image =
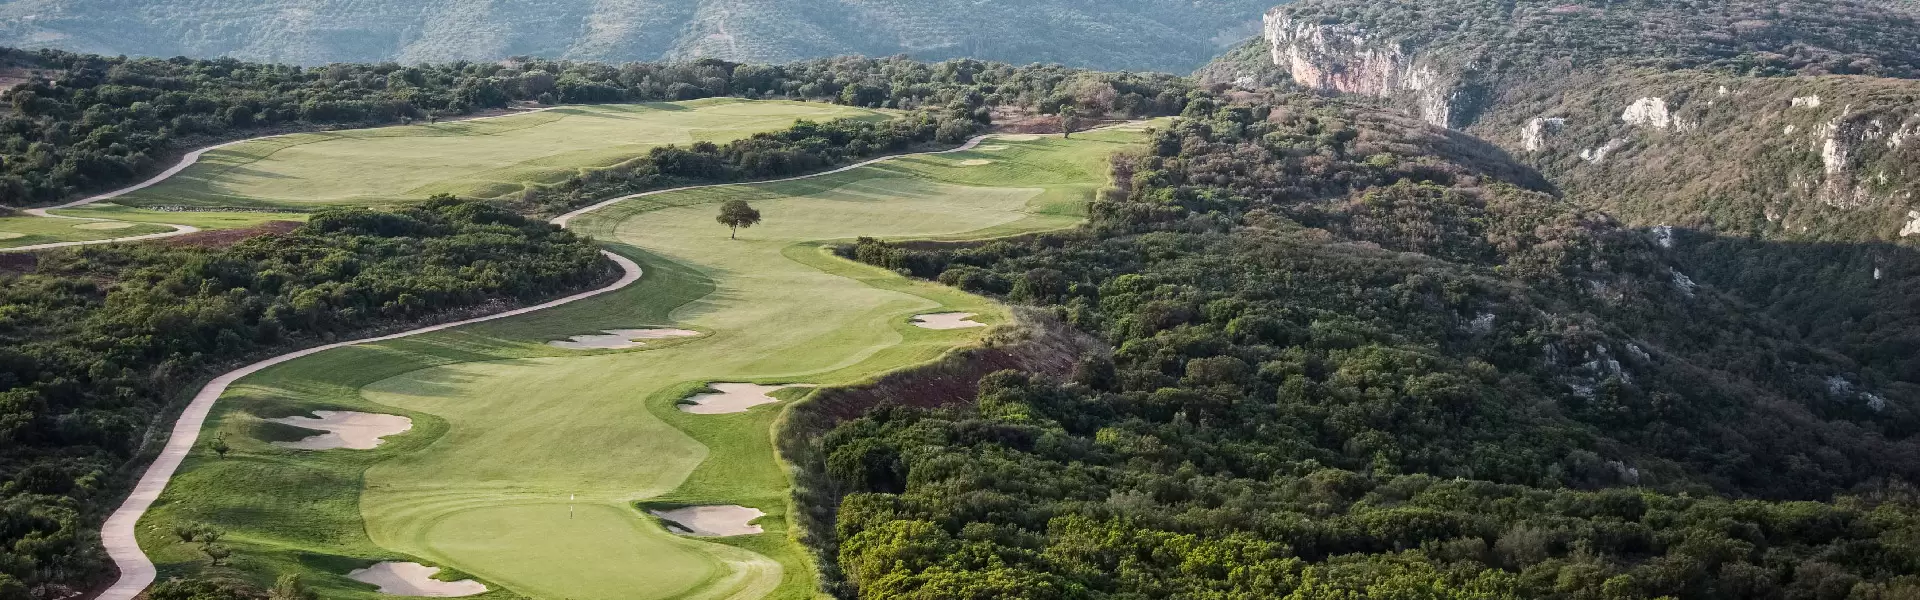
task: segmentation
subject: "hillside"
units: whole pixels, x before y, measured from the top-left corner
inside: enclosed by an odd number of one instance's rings
[[[981,379],[977,396],[935,408],[881,407],[818,437],[812,471],[818,487],[839,492],[819,545],[842,598],[1203,599],[1272,598],[1903,598],[1915,593],[1914,494],[1900,481],[1920,476],[1920,387],[1872,374],[1846,358],[1797,341],[1784,327],[1715,289],[1695,283],[1662,238],[1560,200],[1552,184],[1483,142],[1399,114],[1301,94],[1242,94],[1235,104],[1198,99],[1140,155],[1115,159],[1115,187],[1094,207],[1091,227],[1054,236],[961,248],[924,249],[864,239],[851,256],[1046,310],[1114,345],[1111,353],[1085,352],[1069,377],[1003,371]]]
[[[1022,63],[1051,62],[1108,69],[1186,71],[1258,31],[1258,15],[1271,0],[976,1],[968,0],[441,0],[410,1],[392,0],[7,0],[0,4],[0,45],[55,48],[112,55],[217,57],[311,65],[339,62],[493,60],[522,55],[560,59],[615,61],[711,57],[744,62],[776,62],[837,55],[889,56],[899,54],[930,60],[965,57]]]
[[[1366,4],[1337,0],[1310,0],[1270,10],[1265,31],[1273,63],[1310,88],[1382,97],[1434,124],[1458,128],[1492,141],[1563,184],[1572,200],[1608,211],[1638,225],[1668,225],[1799,240],[1920,240],[1920,202],[1915,195],[1920,176],[1920,107],[1920,46],[1920,4],[1904,0],[1827,0],[1604,3],[1529,1],[1499,5],[1460,1]]]

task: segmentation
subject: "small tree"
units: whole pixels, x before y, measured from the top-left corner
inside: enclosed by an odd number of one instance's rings
[[[181,523],[175,525],[173,529],[174,534],[184,543],[190,543],[195,541],[202,531],[202,527],[195,524]]]
[[[742,228],[748,228],[761,222],[761,213],[742,200],[729,200],[722,204],[719,214],[716,219],[720,224],[729,226],[732,230],[729,239],[737,239],[737,229]]]
[[[227,558],[231,555],[231,550],[222,545],[211,543],[203,544],[202,550],[209,558],[212,565],[217,566],[222,565]]]
[[[1077,108],[1072,104],[1066,104],[1061,107],[1059,113],[1061,125],[1063,132],[1063,139],[1069,138],[1076,124]]]
[[[217,454],[220,458],[224,458],[232,448],[224,441],[224,436],[215,436],[209,443],[209,448]]]

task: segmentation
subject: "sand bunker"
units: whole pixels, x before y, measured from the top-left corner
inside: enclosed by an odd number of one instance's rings
[[[762,385],[746,383],[712,383],[708,387],[719,391],[715,393],[702,393],[691,396],[678,405],[681,411],[694,414],[725,414],[746,412],[754,406],[779,402],[769,394],[782,389],[814,386],[802,384],[780,385]]]
[[[108,221],[104,222],[91,222],[73,225],[75,229],[97,230],[113,230],[130,228],[135,226],[135,223],[114,221]]]
[[[405,432],[412,428],[410,419],[395,415],[345,411],[313,411],[318,418],[301,416],[267,419],[272,422],[328,432],[292,442],[272,442],[276,446],[305,450],[352,449],[362,450],[375,448],[384,441],[380,438]]]
[[[655,516],[664,520],[668,529],[686,535],[701,537],[722,537],[763,533],[762,527],[748,523],[765,515],[762,510],[736,505],[698,506],[664,511],[649,511]]]
[[[1027,134],[1007,134],[998,136],[998,139],[1009,141],[1033,141],[1041,139],[1041,135]]]
[[[28,235],[24,233],[0,231],[0,240],[22,238]]]
[[[913,318],[913,325],[928,329],[944,330],[983,327],[987,325],[970,319],[976,314],[956,312],[954,313],[939,313],[918,315]]]
[[[958,163],[961,166],[978,166],[991,164],[995,161],[983,159],[971,159],[962,161]]]
[[[643,340],[648,340],[698,336],[700,332],[681,329],[626,329],[622,330],[603,330],[604,335],[586,335],[572,336],[569,341],[549,341],[548,345],[559,348],[577,350],[614,349],[625,349],[645,346]]]
[[[1009,146],[1005,145],[983,145],[975,148],[975,150],[982,151],[1003,151],[1009,149]]]
[[[487,591],[486,586],[473,580],[447,581],[436,580],[430,577],[442,569],[409,562],[381,562],[366,568],[353,570],[347,574],[348,578],[377,586],[380,593],[390,595],[424,597],[456,597],[476,595]]]

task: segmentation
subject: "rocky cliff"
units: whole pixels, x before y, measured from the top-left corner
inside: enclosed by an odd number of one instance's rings
[[[1520,1],[1504,10],[1453,0],[1406,5],[1364,5],[1348,0],[1305,0],[1266,12],[1264,38],[1275,66],[1304,88],[1381,98],[1431,124],[1464,130],[1495,143],[1558,181],[1573,199],[1646,226],[1667,224],[1793,239],[1906,241],[1920,245],[1920,171],[1920,80],[1915,79],[1920,52],[1907,36],[1920,36],[1920,5],[1836,0],[1791,0],[1783,13],[1748,0],[1718,0],[1704,4],[1652,1],[1631,11],[1611,10],[1605,3]]]
[[[1352,24],[1324,24],[1293,19],[1283,8],[1274,8],[1264,18],[1264,33],[1275,64],[1287,70],[1295,83],[1313,89],[1406,100],[1423,120],[1442,127],[1456,126],[1455,104],[1461,68],[1408,52],[1395,41],[1378,39],[1361,26]]]

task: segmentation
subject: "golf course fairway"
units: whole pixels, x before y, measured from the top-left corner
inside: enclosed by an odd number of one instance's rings
[[[305,211],[330,205],[381,205],[421,200],[439,192],[477,198],[503,197],[532,185],[557,183],[570,176],[642,156],[654,147],[703,141],[721,143],[791,126],[796,119],[826,120],[851,119],[883,120],[892,117],[880,111],[821,103],[718,98],[692,101],[609,105],[566,106],[486,118],[402,126],[279,135],[224,146],[205,153],[196,164],[156,185],[114,199],[125,206]]]
[[[274,366],[236,382],[214,407],[200,439],[223,441],[231,450],[220,458],[201,442],[139,526],[141,546],[166,575],[216,571],[267,583],[282,573],[298,573],[325,598],[374,598],[374,588],[344,575],[381,561],[415,562],[442,568],[435,578],[484,582],[484,598],[593,600],[816,597],[813,565],[790,535],[788,473],[773,451],[772,430],[785,408],[814,390],[795,387],[772,393],[783,401],[732,414],[691,414],[675,405],[713,383],[844,385],[931,360],[984,337],[985,328],[929,329],[911,323],[916,314],[965,312],[989,326],[1008,323],[1010,311],[993,301],[830,255],[825,244],[854,237],[970,239],[1060,228],[1079,222],[1094,191],[1106,181],[1106,157],[1145,139],[1138,128],[1091,131],[1073,138],[999,137],[972,151],[906,157],[805,180],[709,187],[633,198],[574,219],[571,226],[640,264],[646,275],[626,288],[551,309],[409,338],[330,350]],[[407,416],[414,426],[369,450],[294,451],[271,443],[305,438],[314,432],[266,421],[316,410],[356,411]],[[711,505],[763,510],[759,534],[694,538],[673,533],[647,511]],[[569,350],[546,345],[576,335],[644,327],[672,327],[701,332],[622,350]],[[765,217],[734,240],[713,220],[717,202],[736,198],[750,201]],[[233,555],[214,566],[199,543],[183,542],[175,531],[194,525],[218,530]]]

